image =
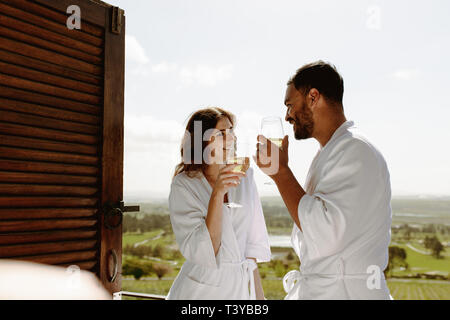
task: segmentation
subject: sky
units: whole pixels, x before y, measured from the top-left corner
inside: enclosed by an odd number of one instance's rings
[[[344,108],[347,119],[352,120],[385,157],[390,173],[393,196],[416,195],[450,195],[450,101],[449,96],[450,58],[450,2],[446,0],[416,1],[346,0],[296,1],[238,0],[167,0],[111,0],[106,1],[125,10],[126,22],[125,147],[124,170],[124,200],[137,198],[144,200],[167,197],[175,165],[180,161],[180,144],[187,118],[195,110],[210,106],[219,106],[237,115],[237,136],[256,138],[262,117],[274,115],[285,118],[284,97],[287,80],[304,64],[321,59],[333,63],[344,78]],[[301,184],[305,181],[309,166],[320,145],[315,139],[295,141],[291,126],[285,122],[284,128],[290,139],[289,155],[291,168]],[[278,195],[277,187],[264,184],[268,180],[253,163],[259,193],[263,196]]]

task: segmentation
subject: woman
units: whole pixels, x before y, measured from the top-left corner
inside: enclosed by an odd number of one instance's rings
[[[188,121],[181,149],[182,162],[177,165],[172,183],[169,198],[169,207],[172,226],[180,251],[186,259],[168,294],[167,299],[265,299],[256,262],[270,261],[271,254],[266,227],[260,202],[253,176],[253,172],[250,167],[245,174],[232,171],[235,165],[225,165],[225,160],[234,152],[235,138],[233,131],[235,121],[232,114],[220,108],[207,108],[195,112]],[[239,208],[230,208],[226,206],[227,201],[238,203],[243,206]]]

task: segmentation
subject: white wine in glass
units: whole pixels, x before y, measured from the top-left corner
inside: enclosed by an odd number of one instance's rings
[[[269,138],[269,140],[275,144],[280,148],[282,147],[282,140],[284,139],[280,138]]]
[[[238,140],[236,144],[232,154],[227,158],[226,163],[228,165],[232,164],[236,164],[232,171],[237,172],[245,173],[249,169],[250,165],[250,158],[249,143],[244,141],[240,141]],[[230,201],[230,202],[224,204],[230,208],[239,208],[243,206],[238,203]]]
[[[233,172],[240,172],[245,173],[248,169],[250,166],[250,158],[248,157],[231,157],[231,158],[227,160],[227,164],[237,164],[237,165],[233,170]]]
[[[281,118],[277,116],[271,116],[267,117],[264,117],[261,122],[261,134],[267,138],[279,148],[283,147],[282,146],[282,141],[284,137],[284,131]],[[274,185],[273,181],[268,181],[263,184]]]

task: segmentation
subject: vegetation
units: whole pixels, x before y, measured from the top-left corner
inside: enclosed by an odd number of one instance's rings
[[[385,273],[392,296],[396,299],[450,299],[450,255],[448,250],[450,235],[450,200],[437,201],[410,199],[402,199],[392,201],[393,213],[391,244],[389,250],[389,263]],[[154,204],[140,204],[142,213],[126,213],[124,217],[123,258],[123,290],[166,295],[185,260],[179,251],[172,230],[167,205],[161,202]],[[272,261],[258,265],[263,282],[264,291],[267,299],[283,299],[285,295],[281,279],[288,271],[299,268],[300,262],[292,248],[272,247]],[[263,198],[263,208],[267,227],[271,235],[289,235],[292,229],[292,221],[285,207],[278,197]]]
[[[425,248],[430,249],[432,252],[433,256],[439,259],[440,258],[442,258],[441,253],[441,252],[445,250],[444,246],[442,244],[436,236],[430,237],[426,236],[424,242],[424,244]]]
[[[142,276],[151,274],[153,270],[153,263],[152,263],[148,261],[139,259],[132,258],[128,258],[123,261],[122,266],[122,274],[125,275],[131,275],[137,280],[139,280]]]
[[[159,214],[145,215],[141,217],[140,216],[130,215],[124,215],[123,228],[123,233],[132,232],[142,232],[151,231],[157,229],[162,229],[167,231],[171,231],[170,219],[168,214]]]
[[[389,260],[388,265],[384,272],[386,276],[391,276],[393,275],[393,271],[395,268],[402,267],[405,269],[409,269],[409,265],[406,261],[407,255],[406,250],[400,247],[396,246],[390,246],[389,249]]]

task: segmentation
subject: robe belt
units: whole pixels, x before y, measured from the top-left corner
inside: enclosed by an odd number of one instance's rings
[[[307,278],[321,279],[337,279],[341,280],[346,279],[357,279],[366,280],[370,273],[345,274],[343,260],[339,258],[338,267],[338,273],[334,274],[307,273],[302,272],[301,270],[292,270],[287,273],[283,278],[283,287],[286,293],[288,293],[296,287],[297,289],[300,285],[300,281],[303,279],[307,280]]]
[[[236,266],[241,267],[244,272],[244,276],[245,278],[244,282],[248,285],[249,283],[250,289],[250,300],[256,300],[255,282],[254,279],[254,270],[257,269],[257,265],[253,259],[246,259],[240,262],[222,262],[221,265],[224,266]]]

